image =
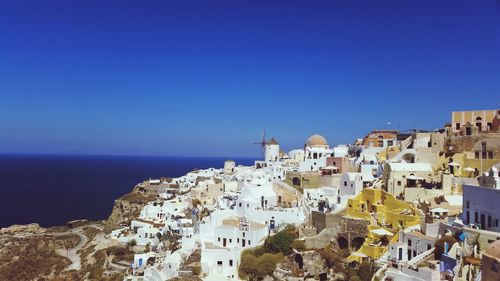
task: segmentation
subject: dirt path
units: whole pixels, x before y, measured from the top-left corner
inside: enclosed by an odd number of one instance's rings
[[[62,236],[66,235],[75,234],[79,236],[80,238],[80,242],[74,247],[70,249],[57,249],[56,252],[60,255],[69,258],[72,263],[71,264],[66,270],[80,270],[81,268],[81,260],[80,256],[77,252],[86,244],[88,240],[86,236],[81,232],[83,230],[79,229],[75,229],[77,230],[70,230],[65,232],[57,233],[53,233],[49,235],[56,236]]]

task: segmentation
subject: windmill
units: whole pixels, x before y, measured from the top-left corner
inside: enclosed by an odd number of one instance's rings
[[[263,131],[262,138],[260,142],[255,142],[252,144],[256,144],[261,146],[261,151],[262,155],[265,155],[265,147],[267,143],[266,138],[266,133],[264,129]]]

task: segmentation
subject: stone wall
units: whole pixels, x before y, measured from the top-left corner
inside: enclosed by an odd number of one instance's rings
[[[343,214],[333,213],[325,213],[316,211],[312,211],[311,216],[312,223],[314,227],[316,227],[318,231],[321,231],[326,228],[334,227],[338,226],[341,220],[341,218]]]
[[[359,237],[364,238],[368,235],[368,229],[369,221],[367,220],[358,219],[343,217],[339,223],[340,229],[339,233],[338,238],[343,238],[347,240],[349,248],[351,246],[352,242],[355,238]]]

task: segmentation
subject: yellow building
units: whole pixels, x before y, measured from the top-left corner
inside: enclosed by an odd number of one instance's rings
[[[462,133],[465,135],[472,135],[484,131],[492,131],[493,122],[497,110],[480,110],[478,111],[458,111],[452,112],[451,124],[451,128],[453,133]]]
[[[397,241],[399,230],[420,225],[421,217],[421,213],[414,207],[410,204],[396,198],[387,192],[381,189],[367,188],[354,198],[348,199],[348,206],[346,215],[353,218],[369,220],[370,224],[368,227],[368,234],[361,248],[348,257],[348,260],[359,262],[366,258],[377,259],[387,251],[388,244],[392,241]]]

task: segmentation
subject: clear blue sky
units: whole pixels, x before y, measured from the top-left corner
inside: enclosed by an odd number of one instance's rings
[[[500,102],[500,1],[371,1],[136,1],[18,0],[0,2],[0,152],[254,156],[261,152],[252,142],[259,141],[263,128],[287,149],[302,146],[308,136],[315,133],[323,134],[333,144],[350,142],[373,129],[395,128],[406,129],[412,128],[433,129],[450,120],[450,111],[499,108]]]

